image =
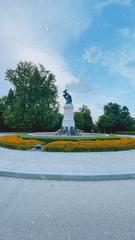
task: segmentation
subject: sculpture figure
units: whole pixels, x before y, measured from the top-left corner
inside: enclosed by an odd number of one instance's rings
[[[66,104],[64,106],[64,114],[61,128],[57,131],[57,134],[60,135],[79,135],[81,134],[80,130],[76,129],[75,125],[74,114],[73,109],[74,111],[74,107],[72,103],[72,99],[71,95],[67,92],[67,90],[66,88],[63,92],[63,96],[66,100]]]
[[[63,92],[63,96],[66,100],[66,104],[72,104],[72,99],[71,95],[67,92],[67,90],[66,88]]]

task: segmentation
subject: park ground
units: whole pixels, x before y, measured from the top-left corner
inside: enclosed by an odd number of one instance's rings
[[[135,239],[135,200],[135,180],[117,181],[84,182],[56,181],[26,180],[0,177],[0,240],[7,240],[58,240],[96,240],[100,239],[101,240],[131,240]]]
[[[135,180],[99,181],[55,181],[14,178],[4,177],[0,176],[0,240],[64,240],[127,240],[131,240],[135,239],[135,186]],[[13,150],[4,148],[0,148],[0,169],[4,171],[18,171],[23,170],[23,172],[36,172],[43,173],[46,171],[56,173],[60,171],[67,173],[67,169],[70,174],[73,172],[82,174],[105,173],[131,173],[135,172],[135,150],[114,152],[84,153],[53,153],[33,151],[29,151]]]

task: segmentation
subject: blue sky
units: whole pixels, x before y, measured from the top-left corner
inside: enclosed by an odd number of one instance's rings
[[[104,105],[110,101],[119,103],[121,105],[127,105],[135,118],[135,106],[134,102],[135,96],[135,0],[28,0],[5,0],[0,2],[0,92],[0,96],[5,96],[11,86],[8,82],[4,80],[4,73],[6,69],[15,67],[19,60],[25,60],[32,61],[36,63],[41,63],[55,74],[59,91],[61,105],[63,105],[62,91],[66,86],[73,97],[73,102],[76,109],[83,104],[88,106],[91,110],[92,115],[95,121],[102,113]]]

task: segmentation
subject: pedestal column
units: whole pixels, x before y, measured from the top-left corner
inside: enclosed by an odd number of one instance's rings
[[[70,131],[70,130],[75,128],[75,124],[74,117],[73,108],[74,110],[73,104],[65,104],[64,109],[64,116],[62,124],[62,128],[67,130]]]

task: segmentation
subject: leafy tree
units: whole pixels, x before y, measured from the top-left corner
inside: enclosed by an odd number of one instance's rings
[[[79,112],[75,112],[75,115],[74,115],[76,127],[81,130],[83,130],[87,132],[91,132],[93,125],[91,114],[90,109],[89,111],[88,107],[83,105],[79,110]]]
[[[99,117],[99,119],[97,123],[98,127],[101,132],[109,132],[124,131],[129,130],[131,126],[132,128],[133,122],[133,120],[127,107],[125,106],[121,107],[119,104],[115,103],[108,103],[108,104],[104,106],[104,113],[103,115]]]
[[[11,129],[5,122],[4,117],[4,113],[6,109],[6,103],[7,97],[3,97],[1,98],[0,99],[0,131],[11,131]]]
[[[108,115],[102,115],[101,117],[100,115],[97,125],[98,127],[101,132],[113,132],[113,129],[115,125],[115,121],[113,121],[113,119]]]
[[[10,127],[15,128],[19,130],[50,130],[54,128],[58,124],[58,120],[59,116],[58,113],[59,105],[57,101],[58,93],[57,88],[55,84],[55,77],[52,73],[47,70],[40,64],[38,66],[30,62],[19,62],[15,70],[10,69],[6,71],[6,80],[10,81],[13,85],[13,89],[9,91],[6,102],[6,109],[4,113],[4,117],[5,121]]]
[[[5,108],[5,103],[4,98],[0,98],[0,131],[4,129],[5,124],[4,123],[4,117],[3,116]]]
[[[56,123],[54,127],[53,129],[52,127],[52,131],[54,131],[60,129],[62,125],[63,115],[62,114],[58,112],[56,115]]]

